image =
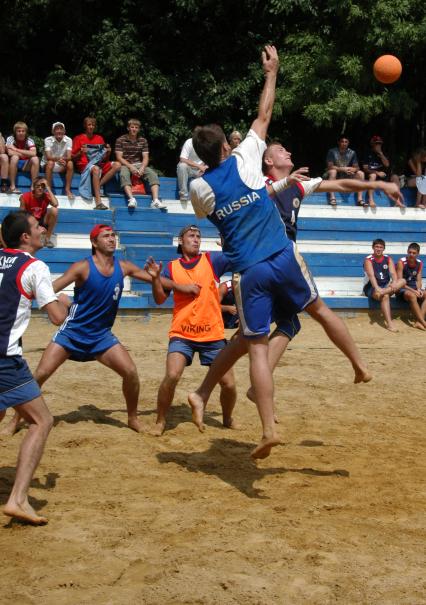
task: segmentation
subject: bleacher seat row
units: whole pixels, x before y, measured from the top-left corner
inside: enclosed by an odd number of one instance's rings
[[[396,260],[406,253],[407,245],[414,241],[426,246],[426,211],[414,207],[414,191],[405,189],[406,209],[393,208],[382,192],[375,193],[376,209],[356,207],[354,195],[337,195],[338,208],[328,206],[326,194],[314,194],[304,199],[299,215],[298,245],[316,280],[320,294],[331,307],[341,309],[368,308],[368,300],[362,295],[363,275],[362,264],[365,256],[371,252],[371,243],[375,237],[382,237],[387,243],[386,251]],[[219,250],[217,230],[206,219],[200,220],[195,217],[191,204],[183,204],[178,200],[176,179],[160,177],[160,189],[162,197],[167,206],[166,210],[150,209],[150,196],[137,196],[138,205],[137,209],[128,209],[117,182],[108,183],[104,202],[110,210],[94,210],[94,205],[78,196],[78,176],[74,176],[72,188],[77,198],[71,202],[63,193],[63,181],[60,175],[54,174],[53,189],[58,198],[60,210],[54,241],[56,248],[41,250],[38,256],[48,264],[53,275],[61,274],[71,263],[90,254],[89,233],[93,225],[100,222],[111,224],[119,236],[119,255],[143,266],[149,255],[164,263],[176,257],[177,234],[184,225],[195,222],[201,229],[203,250]],[[126,279],[121,305],[122,309],[151,309],[156,307],[151,295],[150,285]],[[13,208],[19,207],[19,195],[0,194],[0,220]],[[30,190],[29,175],[19,173],[17,185],[21,191]],[[171,306],[170,300],[163,306]]]

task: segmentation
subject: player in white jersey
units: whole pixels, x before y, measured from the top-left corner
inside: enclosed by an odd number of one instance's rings
[[[59,326],[66,317],[68,309],[65,298],[57,297],[53,290],[48,267],[41,261],[34,258],[33,254],[43,247],[40,236],[46,231],[31,214],[23,212],[13,212],[7,215],[2,224],[2,237],[6,247],[0,249],[0,421],[4,418],[7,408],[14,407],[29,425],[29,429],[22,442],[19,453],[14,484],[11,493],[3,511],[7,515],[28,523],[39,525],[47,523],[47,519],[37,514],[28,502],[28,489],[43,452],[44,446],[53,423],[53,419],[44,401],[39,388],[22,356],[21,338],[29,323],[32,300],[36,299],[39,307],[46,311],[51,322]]]

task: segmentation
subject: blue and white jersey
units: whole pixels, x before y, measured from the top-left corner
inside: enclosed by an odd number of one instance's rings
[[[54,342],[57,334],[62,333],[72,339],[77,340],[83,344],[89,344],[98,340],[110,331],[115,319],[122,293],[124,282],[123,272],[118,260],[114,257],[114,270],[110,276],[103,275],[97,268],[92,257],[88,257],[89,269],[89,274],[87,279],[81,287],[75,289],[73,303],[70,308],[68,316],[53,338]]]
[[[403,265],[403,277],[406,281],[407,286],[416,290],[417,288],[417,280],[418,274],[422,271],[423,263],[420,259],[416,259],[414,266],[409,265],[407,257],[404,257],[400,259]]]
[[[22,347],[21,340],[30,320],[32,300],[35,298],[40,308],[57,299],[52,286],[50,273],[49,269],[45,263],[35,258],[27,252],[16,249],[0,249],[0,357],[22,355]]]
[[[286,248],[289,244],[284,225],[275,204],[268,196],[261,168],[262,158],[266,145],[253,130],[250,130],[245,140],[233,151],[231,156],[225,160],[216,168],[206,171],[203,176],[193,180],[190,185],[191,199],[197,217],[207,217],[218,229],[224,239],[223,251],[229,259],[234,272],[239,272],[270,257],[274,254]]]

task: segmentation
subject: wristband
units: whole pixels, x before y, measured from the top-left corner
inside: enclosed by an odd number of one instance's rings
[[[288,179],[289,178],[285,177],[284,178],[278,181],[272,182],[271,186],[275,193],[279,193],[283,191],[287,188],[289,187]]]

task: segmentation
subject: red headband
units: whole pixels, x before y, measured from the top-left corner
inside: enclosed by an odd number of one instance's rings
[[[99,224],[94,226],[90,233],[90,240],[95,240],[102,231],[113,231],[112,226],[103,224]]]

